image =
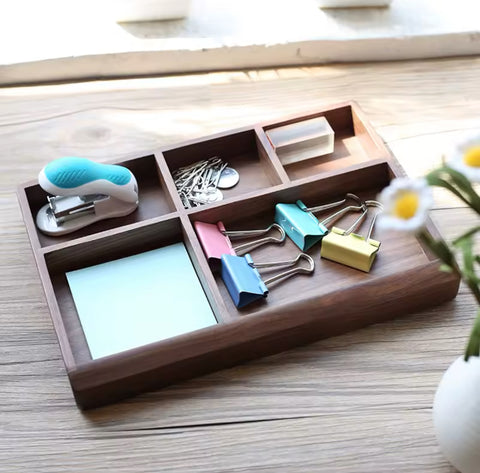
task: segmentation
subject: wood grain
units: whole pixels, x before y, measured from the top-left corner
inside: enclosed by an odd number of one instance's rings
[[[462,286],[455,301],[437,308],[217,373],[82,415],[75,407],[14,193],[16,184],[33,178],[46,162],[61,155],[74,154],[100,159],[128,157],[135,153],[145,154],[168,143],[316,108],[323,104],[356,98],[408,172],[417,176],[439,159],[442,147],[463,130],[479,127],[480,92],[477,87],[480,58],[383,64],[372,64],[205,75],[0,90],[0,219],[2,243],[0,250],[0,312],[0,471],[34,471],[205,472],[272,471],[385,472],[454,472],[439,453],[431,424],[431,406],[435,388],[444,370],[463,350],[476,307],[473,300]],[[442,194],[432,217],[448,239],[473,223],[475,219],[456,201]]]

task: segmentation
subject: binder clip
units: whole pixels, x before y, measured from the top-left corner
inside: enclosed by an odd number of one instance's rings
[[[241,308],[257,300],[268,297],[268,286],[276,282],[284,280],[297,274],[306,274],[314,272],[314,261],[310,256],[304,253],[300,253],[296,258],[292,260],[266,263],[254,263],[249,253],[242,257],[228,254],[221,255],[221,276],[233,301],[237,308]],[[258,269],[262,268],[283,267],[292,267],[297,266],[285,271],[277,274],[263,281]],[[298,266],[297,265],[304,258],[310,266],[306,267]]]
[[[71,157],[66,157],[52,161],[41,170],[38,180],[43,190],[54,196],[47,196],[48,203],[41,208],[36,217],[36,224],[40,231],[48,235],[57,236],[68,234],[103,219],[125,216],[133,212],[138,207],[138,188],[136,180],[131,171],[122,166],[97,163],[85,158]]]
[[[211,224],[198,221],[193,223],[206,257],[210,264],[214,266],[219,264],[223,254],[236,255],[242,255],[262,245],[272,243],[280,244],[284,242],[286,237],[285,233],[281,226],[275,223],[265,229],[240,231],[226,231],[224,224],[220,221],[215,224]],[[265,235],[275,230],[280,233],[280,237],[267,236],[263,238],[235,246],[232,245],[231,240]]]
[[[369,272],[379,249],[381,244],[380,242],[372,239],[371,237],[377,216],[381,212],[376,212],[372,220],[366,238],[354,232],[362,223],[368,212],[368,207],[376,207],[382,210],[382,206],[379,202],[371,200],[366,200],[365,204],[367,208],[349,229],[345,230],[335,227],[333,227],[330,233],[322,239],[321,257],[325,258],[365,272]]]
[[[275,222],[279,224],[285,231],[289,237],[302,251],[306,251],[322,239],[329,231],[326,226],[330,222],[336,220],[346,213],[352,211],[360,211],[365,210],[362,201],[355,195],[348,192],[343,200],[319,206],[308,208],[300,199],[294,204],[287,204],[281,203],[276,205],[275,210]],[[346,203],[349,198],[360,205],[346,207],[331,215],[320,222],[313,214],[334,208],[342,205]]]

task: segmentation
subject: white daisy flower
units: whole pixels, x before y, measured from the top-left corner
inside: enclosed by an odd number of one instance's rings
[[[429,211],[433,204],[433,199],[431,190],[426,180],[422,179],[396,178],[380,193],[378,199],[382,204],[384,208],[383,212],[378,216],[378,225],[382,228],[413,232],[419,230],[425,223]]]
[[[480,182],[480,135],[471,136],[457,144],[450,153],[447,154],[446,159],[447,165],[465,175],[471,182]]]

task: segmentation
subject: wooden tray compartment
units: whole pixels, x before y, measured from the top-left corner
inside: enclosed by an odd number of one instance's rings
[[[25,205],[22,205],[26,222],[33,221],[32,232],[35,236],[31,238],[32,242],[38,242],[39,246],[45,247],[107,230],[145,220],[170,213],[176,210],[172,199],[166,188],[165,180],[159,168],[159,163],[154,155],[150,155],[123,161],[114,162],[130,169],[136,177],[139,188],[139,206],[133,213],[128,216],[100,221],[73,233],[62,236],[53,237],[45,235],[38,231],[34,223],[38,211],[47,201],[47,194],[36,182],[19,189],[20,199],[25,201]]]
[[[326,337],[444,302],[456,296],[459,282],[455,276],[438,271],[438,263],[414,237],[378,231],[373,234],[382,244],[371,272],[367,274],[329,261],[320,260],[318,244],[308,251],[317,263],[314,276],[298,276],[272,288],[267,299],[240,311],[236,309],[217,274],[213,273],[208,265],[193,227],[196,220],[214,223],[221,219],[228,229],[255,229],[272,223],[275,204],[301,199],[308,205],[316,205],[342,198],[346,192],[353,192],[364,198],[373,198],[395,176],[403,175],[403,171],[354,103],[346,103],[307,115],[233,131],[159,150],[157,154],[124,162],[139,178],[141,210],[130,222],[120,218],[105,221],[63,239],[46,238],[38,234],[34,222],[34,215],[46,197],[35,184],[29,183],[19,188],[19,199],[52,318],[76,401],[81,408],[89,408],[112,402],[121,398]],[[64,272],[158,248],[177,241],[184,242],[218,323],[213,326],[95,360],[91,359]],[[264,134],[266,128],[324,114],[336,132],[336,152],[330,157],[322,157],[283,167]],[[180,166],[218,154],[240,172],[240,184],[226,193],[224,201],[187,210],[182,205],[174,187],[171,172]],[[288,239],[283,246],[265,246],[251,252],[254,260],[265,261],[284,259],[297,254],[299,250]],[[345,228],[356,214],[338,223]],[[429,231],[438,237],[435,227],[429,222]],[[369,221],[363,224],[360,233],[365,234]]]
[[[171,173],[181,167],[215,156],[220,157],[224,162],[228,162],[230,167],[234,168],[240,174],[240,181],[236,186],[230,189],[221,189],[225,200],[238,196],[268,189],[287,180],[282,169],[277,157],[269,155],[265,147],[266,136],[259,136],[258,130],[249,128],[230,134],[210,137],[206,139],[193,141],[183,146],[163,150],[163,156]]]
[[[201,266],[198,260],[198,254],[193,249],[190,241],[192,236],[187,234],[179,216],[166,217],[162,217],[150,221],[146,224],[141,224],[127,230],[120,229],[117,233],[113,234],[83,239],[80,243],[54,246],[44,252],[45,266],[51,286],[51,293],[47,293],[47,297],[51,296],[50,304],[58,308],[58,321],[65,330],[66,342],[70,349],[73,356],[73,367],[90,362],[92,360],[65,273],[70,271],[145,252],[178,242],[184,242],[186,247],[217,320],[222,320],[221,311],[216,300],[220,299],[215,289],[211,290],[212,282],[210,277]]]
[[[333,153],[286,165],[284,169],[291,180],[296,180],[308,177],[328,171],[332,171],[345,168],[349,166],[384,157],[388,154],[383,143],[379,140],[377,135],[366,121],[358,107],[348,104],[301,117],[295,117],[282,121],[263,125],[263,131],[312,118],[324,116],[327,120],[335,133],[335,145]]]
[[[424,267],[431,259],[415,236],[396,232],[374,229],[373,238],[383,242],[370,273],[366,273],[320,258],[321,245],[318,244],[306,252],[316,261],[314,274],[294,277],[273,288],[267,298],[242,309],[236,309],[217,271],[214,276],[228,310],[232,316],[258,315],[263,316],[280,312],[296,300],[300,304],[303,299],[317,298],[340,289],[345,289],[397,274],[400,261],[403,271]],[[383,160],[371,165],[364,164],[358,166],[353,170],[341,172],[322,179],[320,184],[317,180],[278,190],[265,195],[250,198],[230,204],[191,213],[190,218],[192,222],[199,221],[214,223],[221,220],[228,230],[242,230],[264,228],[274,222],[274,207],[276,203],[290,203],[300,199],[308,206],[315,206],[343,199],[348,192],[355,193],[363,200],[376,198],[380,190],[388,184],[393,172],[388,163]],[[253,260],[260,262],[293,259],[301,251],[288,237],[284,245],[273,244],[260,247],[251,252]],[[358,217],[360,213],[352,213],[337,222],[336,226],[347,229]],[[377,210],[371,208],[367,218],[357,232],[366,236],[371,221]],[[320,221],[336,210],[317,215]]]

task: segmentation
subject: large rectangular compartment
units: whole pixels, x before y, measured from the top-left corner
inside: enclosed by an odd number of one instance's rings
[[[295,277],[273,287],[267,298],[243,309],[235,307],[218,273],[209,267],[194,229],[194,222],[216,223],[221,220],[228,230],[244,230],[265,227],[273,222],[275,204],[294,202],[299,198],[309,207],[343,198],[348,191],[364,199],[372,199],[393,177],[403,175],[402,169],[354,103],[345,103],[303,116],[289,117],[159,150],[155,154],[121,162],[137,174],[140,190],[140,208],[132,216],[101,222],[80,232],[56,239],[40,235],[34,224],[35,215],[46,196],[37,184],[31,183],[19,187],[19,200],[73,392],[80,408],[89,408],[235,364],[441,303],[455,297],[459,283],[456,277],[438,270],[438,263],[414,236],[376,230],[373,237],[382,244],[371,271],[366,273],[320,258],[320,246],[316,245],[306,252],[315,259],[315,274]],[[161,247],[176,242],[184,242],[193,265],[218,323],[209,327],[94,360],[90,355],[65,274],[69,271]],[[171,174],[175,168],[219,154],[241,173],[240,184],[225,195],[223,201],[185,210],[177,194]],[[335,132],[335,153],[283,167],[268,140],[264,129],[325,115]],[[254,261],[284,260],[297,255],[300,250],[288,239],[285,244],[264,246],[251,252]],[[342,228],[350,224],[355,214],[341,221]],[[370,223],[366,220],[358,233],[365,234]],[[435,227],[429,221],[428,230],[438,237]]]

